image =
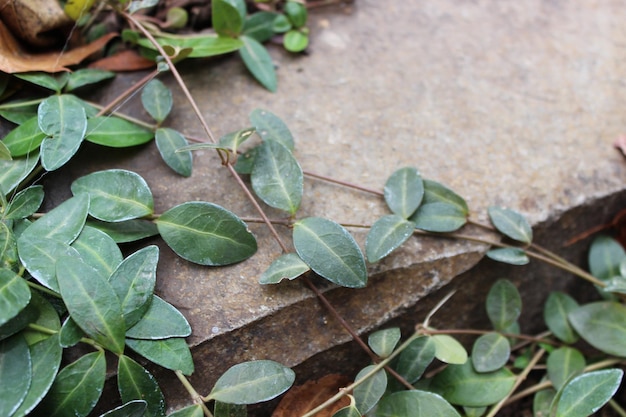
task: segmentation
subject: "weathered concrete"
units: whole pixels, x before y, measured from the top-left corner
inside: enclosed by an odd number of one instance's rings
[[[398,167],[415,165],[423,175],[448,185],[466,198],[476,219],[484,221],[488,205],[504,205],[525,213],[534,225],[545,224],[565,233],[557,243],[611,216],[624,202],[626,167],[622,156],[612,148],[612,141],[625,130],[626,91],[622,78],[626,71],[626,33],[623,7],[619,2],[586,0],[573,3],[559,1],[391,2],[360,0],[348,7],[320,11],[311,16],[312,45],[308,56],[291,57],[277,49],[270,49],[278,67],[279,91],[275,95],[262,89],[248,76],[239,59],[225,59],[214,65],[201,60],[182,64],[182,72],[216,136],[248,126],[247,114],[261,106],[282,117],[296,137],[296,155],[304,169],[382,191],[386,178]],[[162,245],[157,292],[187,315],[194,332],[190,338],[197,369],[191,381],[204,394],[226,367],[244,360],[267,358],[292,366],[306,363],[334,367],[318,355],[350,339],[325,311],[311,292],[298,281],[265,288],[256,282],[260,274],[281,251],[262,225],[250,224],[261,250],[249,261],[226,268],[205,268],[180,260]],[[486,248],[443,239],[412,239],[395,256],[371,268],[371,284],[363,290],[334,289],[319,283],[355,329],[363,333],[408,310],[413,323],[424,317],[416,302],[474,266],[482,258]],[[67,181],[86,172],[115,166],[134,169],[146,178],[155,193],[157,212],[189,200],[213,201],[244,217],[258,216],[211,152],[195,153],[194,174],[189,180],[176,177],[159,161],[154,144],[137,151],[116,152],[115,158],[94,160],[89,166],[71,165],[62,174]],[[379,197],[308,178],[300,217],[317,215],[343,222],[370,224],[387,210]],[[202,136],[201,128],[181,94],[176,91],[175,110],[167,124],[193,136]],[[476,283],[476,272],[471,286],[464,287],[465,299],[481,303],[487,283]],[[163,385],[174,407],[188,400],[176,380]],[[596,219],[580,221],[571,213],[593,214],[599,201],[603,205]],[[133,76],[118,79],[105,97],[133,80]],[[466,303],[455,320],[480,308]],[[356,239],[363,243],[365,233],[355,228]],[[303,373],[313,375],[320,370],[312,365]],[[571,252],[578,258],[584,247]],[[279,229],[287,240],[290,231]]]

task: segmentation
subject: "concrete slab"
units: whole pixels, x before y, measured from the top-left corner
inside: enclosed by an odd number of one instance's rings
[[[534,225],[553,225],[570,215],[559,230],[574,234],[588,225],[571,216],[583,207],[588,215],[600,204],[602,222],[623,203],[626,166],[622,156],[612,148],[613,140],[625,130],[626,31],[622,4],[609,0],[499,2],[495,1],[387,2],[361,0],[349,6],[318,11],[311,15],[311,47],[308,56],[293,57],[269,48],[278,68],[279,90],[275,95],[264,90],[249,77],[239,59],[225,59],[214,65],[203,60],[183,63],[181,71],[216,136],[248,126],[248,113],[262,106],[283,118],[296,137],[296,155],[304,169],[381,191],[388,176],[401,166],[416,166],[423,176],[449,185],[468,200],[474,219],[484,221],[488,205],[504,205],[525,213]],[[311,360],[329,364],[316,355],[350,340],[307,288],[297,281],[265,288],[257,283],[259,275],[281,251],[261,224],[249,225],[259,242],[259,252],[247,262],[225,268],[204,268],[184,261],[162,246],[157,292],[184,312],[193,327],[192,344],[197,370],[191,380],[199,391],[207,393],[218,375],[230,365],[245,360],[269,358],[293,367]],[[487,248],[443,239],[412,239],[396,255],[371,268],[370,286],[360,290],[335,289],[319,283],[355,329],[363,333],[413,308],[418,301],[477,264]],[[72,165],[58,175],[68,179],[99,169],[117,167],[133,169],[145,177],[154,191],[158,213],[190,199],[218,203],[245,218],[258,217],[216,156],[209,152],[195,154],[194,173],[188,180],[175,176],[159,160],[154,144],[140,150],[117,152],[102,159],[99,150],[84,150],[94,162]],[[379,197],[307,178],[300,217],[323,216],[342,222],[370,224],[387,210]],[[203,136],[200,126],[172,80],[165,78],[175,92],[175,110],[167,124],[191,136]],[[188,401],[176,380],[163,386],[173,407]],[[111,97],[139,75],[119,78],[101,98]],[[473,282],[474,295],[485,291],[486,285]],[[358,242],[364,242],[365,231],[353,229]],[[290,230],[278,228],[288,240]],[[270,217],[281,215],[269,209]]]

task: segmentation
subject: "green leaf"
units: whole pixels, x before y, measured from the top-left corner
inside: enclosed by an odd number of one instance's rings
[[[28,239],[51,238],[69,244],[73,242],[78,236],[83,228],[89,208],[89,198],[86,194],[70,198],[49,212],[27,227],[22,233],[18,240],[18,245],[21,239]]]
[[[577,332],[585,341],[599,350],[609,354],[621,357],[626,357],[626,307],[618,303],[606,301],[607,302],[596,302],[584,305],[575,309],[568,314],[569,321]]]
[[[405,167],[394,172],[387,181],[384,188],[384,197],[387,204],[393,213],[398,215],[407,220],[417,209],[421,203],[424,195],[424,190],[423,181],[417,169],[410,167]]]
[[[532,243],[533,234],[530,225],[522,215],[515,211],[501,207],[491,206],[488,210],[490,219],[496,229],[506,236],[516,241],[528,244]]]
[[[426,369],[434,360],[436,352],[436,347],[431,337],[419,337],[411,342],[401,353],[395,366],[396,371],[410,383],[414,383],[419,380]]]
[[[183,338],[168,338],[170,339],[156,340],[126,339],[126,343],[128,347],[145,358],[165,368],[172,370],[178,370],[187,375],[191,375],[194,370],[194,365],[190,350],[187,344]]]
[[[85,110],[81,105],[77,103],[75,98],[64,95],[52,96],[43,101],[38,108],[38,121],[40,129],[48,136],[40,144],[42,166],[48,171],[53,171],[66,164],[78,150],[87,130],[87,120]]]
[[[16,158],[9,160],[0,159],[0,190],[7,194],[12,192],[35,168],[39,160],[39,154],[36,150],[22,158]]]
[[[378,219],[371,227],[366,239],[365,246],[367,258],[370,263],[377,262],[388,255],[404,243],[413,233],[416,225],[410,221],[405,220],[402,216],[396,214],[384,216]]]
[[[0,341],[0,384],[3,388],[0,391],[0,415],[5,416],[11,416],[18,408],[22,403],[26,397],[32,380],[31,361],[31,355],[27,344],[22,336],[19,334]]]
[[[4,143],[5,142],[0,141],[0,160],[12,160],[11,153],[10,151]]]
[[[284,12],[289,19],[292,23],[294,27],[298,28],[302,27],[306,25],[307,17],[307,10],[305,5],[299,2],[295,1],[287,1],[284,8]]]
[[[387,376],[384,370],[382,369],[355,388],[353,393],[357,409],[361,413],[358,415],[364,415],[374,408],[385,392],[387,387]],[[360,371],[355,378],[355,382],[363,379],[365,375],[372,371],[375,365],[370,365]]]
[[[551,292],[546,300],[543,314],[544,320],[549,330],[558,338],[565,343],[572,344],[578,340],[579,336],[569,323],[568,316],[570,313],[579,307],[578,303],[571,297],[565,293],[557,292]]]
[[[168,414],[168,417],[204,417],[204,413],[200,404],[196,404],[184,408],[170,414]],[[214,415],[218,417],[216,412]]]
[[[80,259],[80,254],[73,248],[67,244],[58,240],[44,237],[36,238],[22,235],[18,240],[18,249],[21,262],[30,274],[40,283],[46,287],[56,292],[60,292],[56,276],[56,261],[62,257],[70,256],[76,259]]]
[[[273,22],[272,29],[277,33],[282,33],[286,32],[291,29],[292,29],[293,25],[292,24],[286,16],[282,14],[278,14],[275,18]]]
[[[551,411],[554,399],[557,393],[553,388],[549,388],[537,392],[533,399],[533,416],[540,417],[545,416],[549,416]]]
[[[69,78],[64,90],[68,92],[87,85],[94,84],[107,79],[114,78],[116,74],[112,72],[99,69],[84,68],[75,71],[69,74]]]
[[[149,237],[155,236],[159,233],[157,227],[152,221],[144,220],[130,220],[113,223],[89,220],[86,223],[87,226],[93,227],[104,232],[112,238],[117,243],[125,243],[132,242]]]
[[[54,307],[42,296],[37,293],[39,292],[33,292],[31,295],[31,302],[27,308],[28,309],[33,308],[36,312],[36,317],[31,323],[57,332],[61,326],[59,316]],[[23,334],[29,346],[31,346],[43,340],[49,339],[50,335],[35,330],[25,329],[22,334]]]
[[[245,223],[232,213],[215,204],[203,202],[187,202],[173,208],[162,214],[156,222],[159,232],[167,244],[181,257],[192,262],[204,265],[226,265],[238,262],[248,258],[256,252],[257,246],[254,236],[249,232]]]
[[[13,158],[26,155],[34,150],[38,149],[46,134],[40,129],[37,116],[35,116],[22,123],[7,134],[2,141],[11,153]]]
[[[229,133],[221,137],[218,142],[221,147],[232,151],[232,153],[236,154],[238,150],[240,145],[246,141],[256,130],[253,126],[252,128],[248,128]]]
[[[117,148],[121,148],[140,145],[148,142],[153,139],[155,133],[143,127],[123,119],[112,116],[97,116],[89,119],[85,139],[90,142],[100,145]]]
[[[440,396],[434,393],[423,391],[412,390],[408,391],[402,391],[394,393],[384,398],[380,403],[375,414],[380,417],[413,417],[418,416],[441,417],[461,417],[459,413],[445,400]]]
[[[265,141],[271,140],[279,142],[292,152],[295,148],[295,144],[293,136],[286,124],[276,115],[266,110],[257,108],[250,113],[249,118],[256,131],[257,134]]]
[[[118,222],[143,217],[153,213],[154,204],[152,194],[148,185],[143,178],[134,172],[118,169],[99,171],[79,178],[72,183],[71,188],[72,192],[75,196],[82,195],[88,195],[90,200],[89,214],[97,219],[110,222]]]
[[[145,85],[141,94],[141,99],[143,106],[150,116],[157,121],[158,125],[166,119],[170,112],[173,104],[173,100],[171,92],[159,79],[153,79]]]
[[[38,103],[29,104],[24,100],[19,99],[14,101],[4,102],[0,107],[0,116],[15,124],[20,125],[34,117],[36,119]]]
[[[26,328],[29,324],[34,322],[38,318],[39,312],[31,298],[31,302],[16,316],[0,327],[0,340],[5,339],[21,331]]]
[[[252,75],[267,89],[272,92],[275,92],[277,88],[277,80],[272,59],[265,47],[254,39],[243,34],[240,38],[243,42],[243,46],[239,49],[239,53],[245,65]]]
[[[130,2],[128,9],[128,13],[132,14],[139,10],[153,7],[157,5],[158,4],[158,0],[135,0]]]
[[[62,347],[70,347],[76,345],[85,335],[83,331],[70,316],[68,316],[61,327],[59,334],[59,342]]]
[[[273,27],[274,20],[278,14],[271,12],[261,11],[248,16],[244,22],[242,33],[247,36],[253,38],[261,43],[265,42],[271,39],[275,34]]]
[[[308,30],[299,29],[299,30],[294,29],[288,31],[284,36],[283,40],[283,44],[285,49],[290,52],[296,53],[304,51],[308,47],[309,41]]]
[[[482,373],[495,371],[503,367],[507,362],[510,356],[511,351],[509,342],[507,338],[497,333],[490,333],[480,336],[474,343],[471,356],[473,367],[477,372]]]
[[[237,173],[242,174],[251,174],[254,165],[254,161],[258,150],[259,145],[255,147],[248,150],[242,154],[238,156],[234,167]]]
[[[43,202],[44,194],[43,187],[40,185],[34,185],[23,190],[16,194],[7,207],[4,217],[6,219],[19,219],[28,217],[37,211]]]
[[[432,203],[422,204],[409,220],[413,221],[418,229],[433,232],[443,233],[455,231],[464,226],[467,221],[466,214],[456,206],[451,204],[438,202]]]
[[[124,338],[126,328],[120,302],[108,281],[97,271],[78,259],[64,256],[57,261],[57,274],[60,290],[71,317],[82,329],[88,335],[100,344],[115,353],[120,354],[124,351]],[[91,279],[83,279],[87,276]]]
[[[211,34],[212,35],[191,35],[181,36],[169,35],[165,37],[157,37],[156,40],[162,46],[169,46],[175,50],[181,50],[192,49],[187,58],[202,58],[220,55],[236,51],[243,46],[243,42],[239,39],[219,36]],[[148,39],[143,38],[138,41],[138,44],[145,48],[152,50],[156,50],[154,46]]]
[[[177,131],[169,128],[158,128],[155,134],[155,141],[162,158],[170,168],[180,175],[187,177],[191,176],[193,159],[190,151],[176,151],[182,147],[188,145],[188,143],[185,137]]]
[[[393,328],[385,329],[374,332],[368,338],[368,344],[369,346],[375,354],[382,358],[386,358],[392,353],[400,339],[401,335],[399,328],[395,327]]]
[[[83,356],[60,371],[57,376],[48,394],[42,402],[42,409],[46,411],[46,415],[52,417],[62,417],[70,415],[80,417],[87,416],[96,404],[102,392],[106,375],[106,363],[104,351],[97,351]]]
[[[215,401],[214,414],[213,412],[214,417],[248,417],[247,405],[243,404],[230,404],[218,401]],[[197,417],[201,417],[205,414],[200,413],[202,414]]]
[[[255,160],[251,178],[252,186],[255,192],[266,204],[285,211],[294,216],[300,205],[303,192],[303,173],[301,167],[288,149],[278,142],[269,140],[265,142],[259,147]]]
[[[212,0],[212,26],[216,33],[221,36],[235,38],[242,32],[243,26],[243,19],[237,7],[225,0]]]
[[[125,355],[121,355],[118,364],[118,372],[117,379],[120,396],[123,402],[128,402],[134,400],[143,400],[147,402],[147,415],[156,417],[165,416],[165,399],[157,382],[153,375],[132,359]]]
[[[602,235],[595,238],[592,243],[589,251],[588,258],[589,268],[592,275],[601,280],[608,280],[615,276],[620,275],[620,264],[626,257],[626,252],[619,242],[608,236]]]
[[[147,311],[136,324],[127,330],[126,337],[136,339],[151,339],[149,340],[164,339],[174,337],[188,337],[191,333],[191,327],[183,315],[175,307],[158,297],[154,295]]]
[[[101,415],[100,417],[144,417],[147,407],[147,403],[142,400],[134,400],[107,412]]]
[[[268,360],[259,360],[237,364],[230,368],[218,379],[208,397],[210,399],[233,404],[251,404],[271,400],[289,389],[295,380],[295,373],[290,369],[276,362]]]
[[[442,184],[431,180],[425,179],[423,180],[424,188],[424,193],[423,204],[427,204],[439,202],[454,205],[466,216],[469,214],[469,209],[465,200],[456,193]]]
[[[530,261],[524,250],[519,248],[511,247],[506,248],[498,248],[489,250],[486,254],[486,256],[493,260],[500,262],[509,264],[514,265],[527,265]]]
[[[547,361],[547,374],[554,387],[559,391],[572,377],[582,373],[586,365],[585,359],[583,355],[579,350],[565,346],[552,351],[549,355]]]
[[[30,301],[31,293],[29,288],[25,280],[14,272],[7,269],[0,269],[0,326],[6,323],[22,311],[21,310],[27,306]]]
[[[258,283],[265,284],[272,284],[279,283],[281,280],[286,279],[292,280],[300,276],[310,270],[309,266],[295,253],[290,253],[279,256],[261,276]]]
[[[42,72],[30,72],[28,73],[24,73],[14,74],[14,76],[18,78],[42,87],[55,91],[56,93],[60,93],[63,88],[67,82],[70,74],[64,73],[59,73],[55,75],[50,74]]]
[[[435,347],[435,357],[441,361],[450,364],[463,364],[467,362],[468,357],[467,352],[463,346],[454,338],[448,335],[442,334],[436,335],[430,337]]]
[[[440,373],[435,376],[430,386],[433,391],[441,395],[452,404],[473,407],[480,407],[495,404],[507,395],[513,387],[516,379],[515,375],[505,368],[489,373],[476,373],[470,361],[462,365],[450,365]]]
[[[367,272],[364,258],[355,240],[345,228],[330,220],[321,218],[309,217],[295,223],[293,229],[293,244],[299,256],[314,272],[332,282],[341,286],[353,288],[364,287],[367,283]]]
[[[619,387],[623,375],[623,371],[619,369],[607,369],[598,371],[586,373],[575,378],[564,387],[556,412],[556,417],[584,417],[592,415],[610,400]]]
[[[16,239],[14,234],[4,222],[0,222],[0,268],[4,268],[11,269],[17,264],[18,259],[17,246]]]
[[[103,276],[110,276],[112,272],[116,269],[123,259],[122,253],[113,239],[105,233],[93,227],[85,226],[78,237],[71,245],[80,255],[83,261],[92,267],[100,271]]]
[[[517,289],[510,281],[504,279],[500,279],[493,284],[488,294],[486,302],[486,308],[488,316],[495,330],[499,331],[503,331],[512,324],[519,318],[521,312],[522,304],[521,298]]]
[[[120,300],[122,311],[127,329],[135,325],[150,308],[151,301],[153,300],[153,293],[156,280],[156,273],[159,256],[159,248],[153,244],[132,254],[122,261],[109,278],[109,282],[118,299]]]
[[[359,411],[355,406],[351,404],[351,405],[344,407],[340,409],[331,416],[333,417],[361,417],[362,415]]]

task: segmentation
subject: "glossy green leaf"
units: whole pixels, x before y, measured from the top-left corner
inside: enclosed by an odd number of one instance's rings
[[[147,407],[147,403],[142,400],[134,400],[107,412],[101,415],[100,417],[144,417]]]
[[[63,95],[49,97],[40,104],[38,110],[38,120],[40,129],[48,136],[40,144],[42,166],[48,171],[56,170],[68,162],[78,150],[87,130],[87,120],[84,108],[73,98]]]
[[[162,214],[156,222],[159,231],[163,239],[179,256],[192,262],[204,265],[226,265],[238,262],[248,258],[256,252],[257,246],[255,237],[249,232],[245,223],[232,213],[215,204],[203,202],[187,202],[173,208]]]
[[[87,354],[64,368],[59,372],[48,394],[42,402],[42,409],[46,411],[46,415],[52,417],[62,417],[70,415],[80,417],[87,416],[96,404],[102,392],[106,375],[106,363],[104,351],[98,351]]]
[[[69,244],[73,242],[78,236],[82,230],[86,219],[89,208],[89,198],[86,194],[80,196],[76,196],[67,200],[47,213],[29,226],[24,230],[18,240],[18,247],[20,241],[24,239],[35,240],[41,238],[51,238]]]
[[[365,244],[366,253],[368,261],[372,263],[377,262],[388,255],[404,243],[413,233],[416,225],[410,221],[404,219],[402,216],[396,214],[381,217],[373,224],[367,236]]]
[[[477,372],[482,373],[495,371],[503,367],[507,362],[510,356],[511,351],[509,342],[507,338],[497,333],[489,333],[481,336],[474,342],[471,357],[474,368]]]
[[[37,116],[37,109],[38,103],[19,99],[17,100],[11,101],[0,104],[0,116],[17,125],[21,125],[32,118]]]
[[[520,295],[516,287],[509,281],[504,279],[500,279],[493,284],[487,296],[486,305],[487,314],[495,330],[502,331],[516,321],[520,316],[522,307],[522,303]]]
[[[286,16],[282,14],[278,14],[280,15],[277,15],[273,22],[272,29],[277,33],[282,33],[286,32],[291,29],[292,29],[293,25],[292,24]]]
[[[384,198],[391,211],[407,220],[417,209],[421,203],[424,195],[424,190],[423,181],[417,169],[410,167],[407,167],[396,170],[388,179],[384,188]]]
[[[184,408],[169,414],[168,413],[168,417],[204,417],[204,413],[200,404],[196,404]],[[218,417],[216,413],[213,416]]]
[[[221,147],[231,150],[233,153],[237,153],[239,146],[247,140],[257,130],[253,127],[254,128],[248,128],[229,133],[221,137],[218,142]]]
[[[190,151],[184,151],[178,152],[177,150],[182,147],[188,145],[188,143],[185,137],[177,131],[169,128],[158,128],[155,134],[155,141],[162,158],[170,168],[180,175],[187,177],[191,176],[193,159]]]
[[[356,408],[360,411],[360,415],[364,415],[370,411],[378,402],[382,397],[386,390],[387,386],[387,376],[384,370],[381,369],[355,388],[353,394],[355,401]],[[368,373],[372,371],[375,365],[370,365],[360,371],[355,378],[355,382],[365,377]]]
[[[79,259],[80,255],[77,250],[65,243],[54,239],[42,237],[38,239],[21,236],[18,240],[18,247],[20,259],[22,263],[29,273],[42,285],[56,292],[60,292],[56,276],[56,262],[59,258],[69,256]]]
[[[603,292],[618,293],[622,293],[622,294],[626,293],[626,276],[619,275],[621,276],[615,276],[606,281],[606,286],[602,290]],[[620,269],[623,270],[623,266],[624,262],[622,262]]]
[[[60,290],[71,317],[82,329],[88,335],[100,344],[115,353],[121,354],[124,350],[124,338],[126,328],[120,302],[107,279],[96,270],[78,259],[67,257],[62,257],[57,262],[57,276]]]
[[[237,159],[234,167],[236,172],[243,175],[248,175],[252,173],[253,165],[254,167],[254,162],[259,145],[258,146],[250,149],[243,153],[239,155]]]
[[[293,136],[286,124],[276,115],[264,109],[255,109],[250,113],[249,118],[256,131],[257,134],[265,141],[271,140],[279,142],[292,152],[294,150],[295,144]]]
[[[601,235],[594,239],[591,245],[588,256],[589,269],[592,275],[601,280],[607,280],[615,276],[620,275],[620,264],[626,257],[626,252],[619,242],[609,236]]]
[[[607,301],[605,302],[595,302],[581,306],[571,311],[568,315],[569,321],[577,332],[587,343],[604,352],[613,355],[621,357],[626,357],[626,307],[621,304],[614,302]]]
[[[265,284],[274,284],[279,282],[284,279],[292,280],[300,276],[310,270],[309,266],[295,253],[290,253],[279,256],[261,276],[258,283]]]
[[[424,191],[423,204],[428,204],[437,202],[450,204],[457,207],[466,217],[469,213],[469,209],[465,200],[452,190],[440,183],[432,180],[423,179]]]
[[[545,303],[543,317],[548,329],[558,338],[565,343],[572,344],[578,340],[578,335],[569,322],[568,315],[573,311],[579,307],[578,303],[571,297],[565,293],[557,292],[551,292],[548,297]]]
[[[243,404],[231,404],[218,401],[215,401],[214,412],[214,417],[248,417],[247,405]]]
[[[188,337],[191,333],[191,327],[183,315],[175,307],[158,297],[154,295],[147,311],[136,324],[127,330],[126,337],[137,339],[149,339],[154,340],[175,337]]]
[[[46,134],[40,129],[38,119],[36,116],[24,122],[9,132],[2,141],[2,142],[10,151],[13,158],[26,155],[34,150],[38,149]]]
[[[87,85],[94,84],[107,79],[114,78],[116,74],[113,72],[99,69],[83,68],[75,71],[69,74],[69,78],[64,90],[68,92]]]
[[[200,35],[178,36],[172,35],[165,37],[160,37],[156,38],[157,42],[162,46],[169,46],[176,50],[192,49],[188,58],[200,58],[220,55],[236,51],[243,46],[243,42],[239,39],[214,35],[214,34],[208,35]],[[138,44],[148,49],[155,50],[155,48],[149,40],[144,38],[139,40]]]
[[[487,407],[463,407],[463,410],[465,414],[465,417],[480,417],[486,414]]]
[[[26,397],[32,380],[31,355],[27,344],[22,336],[19,334],[0,341],[0,385],[2,388],[0,391],[0,415],[5,416],[9,416],[13,414],[22,403]]]
[[[572,377],[582,373],[586,365],[585,359],[582,353],[578,350],[574,348],[565,346],[550,352],[547,361],[547,374],[554,387],[558,390],[562,388]]]
[[[216,33],[221,36],[235,38],[242,32],[243,26],[243,19],[238,8],[228,1],[226,0],[212,0],[212,26]]]
[[[288,149],[278,142],[269,140],[263,143],[258,149],[251,177],[252,187],[257,195],[268,205],[285,211],[294,216],[300,205],[303,192],[303,173],[301,167]]]
[[[507,395],[513,387],[516,378],[514,374],[505,368],[489,373],[477,373],[473,368],[470,361],[462,365],[451,365],[435,376],[430,386],[433,391],[441,395],[452,404],[473,407],[480,407],[495,404]]]
[[[39,153],[34,151],[24,157],[8,160],[0,159],[0,189],[7,194],[13,191],[35,168],[39,160]]]
[[[21,310],[27,306],[30,301],[31,293],[29,288],[25,280],[14,272],[7,269],[0,269],[0,326],[6,323],[18,314]]]
[[[134,172],[119,169],[103,170],[79,178],[72,183],[71,188],[72,192],[75,196],[82,195],[89,195],[90,201],[89,214],[97,219],[112,222],[118,222],[143,217],[153,213],[154,204],[151,190],[143,178]]]
[[[307,30],[297,30],[293,29],[295,30],[290,30],[284,35],[283,40],[283,45],[286,50],[290,52],[296,53],[304,51],[307,47],[309,43],[309,38]]]
[[[136,324],[148,310],[152,301],[154,288],[156,281],[156,273],[159,256],[159,248],[154,245],[150,245],[135,252],[122,261],[112,273],[109,278],[109,282],[118,299],[120,300],[122,311],[127,329]]]
[[[31,302],[27,308],[28,309],[33,308],[37,314],[35,319],[31,321],[31,323],[57,332],[60,329],[61,325],[58,313],[49,301],[47,300],[37,292],[33,292],[31,295]],[[22,333],[29,346],[31,346],[43,340],[49,339],[50,335],[36,330],[25,329]]]
[[[270,400],[281,394],[291,387],[295,379],[295,373],[289,368],[271,360],[257,360],[238,364],[231,367],[218,379],[207,398],[234,404],[252,404]]]
[[[271,39],[275,34],[273,27],[274,20],[278,14],[272,12],[260,11],[246,17],[242,31],[243,34],[256,40],[261,43],[265,42]]]
[[[506,248],[498,248],[489,250],[486,254],[486,256],[493,260],[500,262],[509,264],[514,265],[527,265],[530,261],[524,250],[519,248],[509,247]]]
[[[36,307],[34,306],[31,297],[31,302],[16,316],[0,327],[0,340],[5,339],[21,331],[26,328],[29,324],[35,321],[38,317],[39,313]]]
[[[153,7],[157,5],[158,1],[159,0],[135,0],[130,2],[128,9],[128,13],[134,13],[139,10]]]
[[[16,265],[19,258],[18,256],[16,239],[14,234],[4,222],[0,222],[0,268],[4,268],[11,269]]]
[[[110,276],[112,272],[116,269],[123,259],[121,251],[113,239],[105,233],[93,227],[85,226],[78,237],[71,246],[78,251],[83,261],[92,267],[98,270],[105,276]]]
[[[556,417],[584,417],[592,415],[609,401],[613,396],[619,387],[623,376],[623,371],[619,369],[608,369],[586,373],[575,378],[565,386],[558,404],[556,412]]]
[[[152,221],[144,220],[130,220],[114,223],[90,220],[87,220],[86,225],[93,227],[104,232],[112,238],[117,243],[127,243],[158,235],[158,231],[157,227]]]
[[[54,75],[43,72],[30,72],[26,73],[22,73],[14,74],[14,76],[18,78],[34,84],[54,91],[60,93],[63,88],[67,82],[69,74],[62,72]]]
[[[70,347],[75,345],[86,335],[83,331],[69,315],[62,325],[59,334],[59,342],[62,347]]]
[[[359,411],[355,406],[351,404],[351,405],[344,407],[340,409],[331,416],[333,417],[361,417],[362,415]]]
[[[298,28],[302,27],[306,24],[307,18],[308,13],[307,12],[306,6],[302,3],[295,1],[287,1],[284,8],[284,12],[289,19],[292,23],[294,27]]]
[[[128,347],[145,358],[165,368],[172,370],[179,370],[186,375],[191,375],[194,370],[194,364],[189,347],[183,338],[168,338],[170,339],[156,340],[126,339],[126,343]]]
[[[537,392],[533,399],[533,416],[538,417],[549,416],[551,411],[554,399],[557,393],[553,388],[549,388]]]
[[[254,39],[243,34],[240,38],[243,42],[243,46],[239,49],[239,53],[245,65],[252,75],[267,89],[272,92],[275,92],[277,88],[277,80],[272,59],[265,47]]]
[[[173,104],[173,100],[171,92],[159,79],[153,79],[145,85],[141,94],[141,99],[143,106],[150,116],[160,124],[166,119],[170,112]]]
[[[506,236],[512,239],[523,243],[530,244],[532,241],[533,235],[531,227],[527,220],[518,212],[505,208],[494,206],[490,206],[488,211],[491,221],[496,229]]]
[[[464,226],[467,221],[466,214],[456,206],[451,204],[438,202],[434,203],[422,204],[409,220],[413,221],[418,229],[433,232],[445,233],[455,231]]]
[[[121,355],[118,364],[118,372],[117,379],[120,396],[123,402],[128,402],[134,400],[145,400],[147,404],[146,414],[150,416],[155,417],[160,417],[165,416],[165,399],[157,382],[153,375],[132,359],[125,355]]]
[[[410,383],[414,383],[419,380],[428,366],[430,365],[435,358],[436,348],[432,338],[428,337],[419,337],[411,342],[401,353],[395,366],[395,370]]]
[[[86,134],[86,140],[93,143],[105,146],[117,148],[121,148],[140,145],[148,142],[153,139],[155,133],[143,127],[123,119],[112,116],[97,116],[89,119]]]
[[[442,334],[438,335],[430,336],[435,348],[435,357],[441,361],[450,364],[463,364],[467,362],[468,356],[467,352],[463,346],[454,338],[449,335]]]
[[[357,288],[364,287],[367,283],[367,272],[364,258],[355,240],[345,228],[330,220],[322,218],[311,217],[297,221],[293,228],[293,241],[296,251],[300,257],[314,272],[332,282],[344,287]]]
[[[10,202],[4,215],[5,219],[19,219],[28,217],[37,211],[43,201],[44,195],[43,186],[39,185],[34,185],[19,192]]]
[[[382,358],[388,357],[393,351],[400,340],[401,334],[400,329],[396,327],[393,328],[385,329],[374,332],[368,338],[368,344],[369,346],[375,354]]]
[[[461,417],[459,413],[444,399],[440,396],[434,393],[423,391],[411,390],[409,391],[402,391],[394,393],[384,398],[380,403],[376,411],[376,415],[380,417],[413,417],[417,416],[440,417]]]

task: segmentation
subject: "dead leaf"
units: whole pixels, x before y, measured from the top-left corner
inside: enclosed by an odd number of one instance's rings
[[[300,416],[315,408],[336,394],[342,388],[350,384],[351,380],[343,375],[331,374],[323,377],[315,381],[309,381],[302,385],[291,388],[285,395],[273,413],[271,417],[291,417]],[[351,400],[345,395],[343,398],[329,407],[315,414],[315,417],[330,417],[340,409],[349,405]]]
[[[88,67],[93,68],[117,72],[122,71],[134,71],[146,69],[154,67],[156,65],[155,61],[150,60],[142,56],[136,50],[123,50],[113,55],[102,58],[91,63]]]
[[[110,33],[87,45],[76,47],[64,52],[54,52],[35,54],[31,54],[25,51],[13,36],[6,26],[0,20],[0,71],[7,73],[14,73],[36,71],[42,71],[51,73],[68,70],[67,66],[78,64],[85,59],[105,46],[108,41],[117,36],[117,33]]]
[[[17,38],[33,46],[40,47],[50,46],[64,41],[66,29],[70,29],[73,22],[64,12],[60,5],[58,0],[5,0],[1,8],[0,6],[0,15],[3,21]]]

